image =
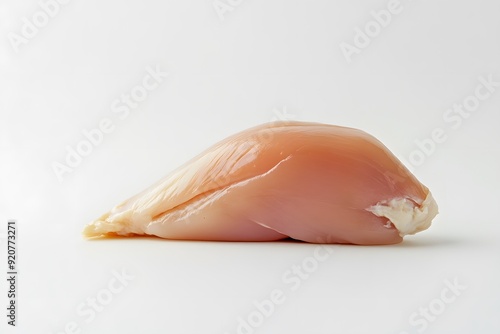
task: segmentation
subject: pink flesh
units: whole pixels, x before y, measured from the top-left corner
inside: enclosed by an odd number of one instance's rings
[[[277,240],[289,237],[299,240],[315,243],[392,244],[402,240],[394,226],[386,227],[387,219],[376,216],[365,209],[383,200],[401,197],[409,198],[420,204],[429,192],[379,141],[362,131],[329,125],[294,122],[260,126],[235,135],[216,145],[182,167],[178,171],[196,168],[189,182],[162,199],[164,206],[141,210],[149,220],[144,223],[143,233],[171,239],[253,241]],[[118,211],[133,208],[142,195],[159,188],[158,183],[119,206]],[[221,150],[214,159],[200,164],[199,159],[217,149]]]

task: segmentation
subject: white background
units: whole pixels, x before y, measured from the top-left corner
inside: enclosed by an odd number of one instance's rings
[[[52,18],[45,15],[38,1],[1,0],[0,7],[0,268],[1,333],[385,333],[500,333],[499,243],[500,87],[496,87],[465,119],[445,121],[448,109],[473,97],[482,77],[500,83],[500,5],[498,1],[450,1],[400,0],[398,11],[380,31],[373,30],[369,45],[361,47],[348,61],[341,49],[342,42],[355,45],[356,29],[377,29],[371,11],[379,12],[387,8],[389,1],[364,1],[232,0],[231,11],[218,13],[211,0],[169,1],[72,1],[52,7]],[[123,200],[141,190],[216,141],[248,127],[282,118],[329,123],[361,128],[382,140],[395,154],[413,164],[415,175],[434,192],[441,212],[430,229],[393,247],[330,246],[327,259],[318,263],[313,257],[318,246],[291,242],[257,243],[183,242],[146,238],[87,241],[80,236],[83,226]],[[18,327],[7,326],[6,227],[8,218],[18,221]],[[94,129],[107,117],[115,125],[79,164],[59,180],[53,168],[54,163],[65,164],[67,152],[85,140],[82,131]],[[112,111],[112,104],[141,85],[148,68],[170,73],[127,117]],[[242,321],[260,321],[255,303],[269,298],[272,290],[282,290],[284,301],[254,327],[238,328]],[[77,311],[95,296],[108,303],[92,318]],[[285,282],[293,265],[309,265],[310,273],[299,280],[300,286]],[[115,295],[107,288],[117,271],[134,277]],[[450,303],[440,301],[448,282],[457,282],[462,288]],[[435,129],[442,129],[447,139],[431,145],[427,140]],[[427,154],[417,152],[417,142],[428,142]],[[433,307],[427,321],[419,309]],[[24,26],[36,19],[40,27],[30,30]]]

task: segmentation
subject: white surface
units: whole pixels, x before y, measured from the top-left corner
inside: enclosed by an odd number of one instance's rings
[[[59,7],[59,12],[15,53],[8,32],[21,33],[24,16],[30,18],[41,10],[37,1],[6,0],[0,4],[0,172],[1,269],[6,267],[5,225],[9,218],[19,221],[18,328],[8,327],[2,310],[0,333],[65,333],[105,333],[238,333],[238,316],[246,319],[257,309],[253,303],[270,297],[272,290],[282,290],[284,300],[259,327],[246,332],[263,333],[500,333],[499,243],[500,155],[499,147],[500,86],[466,119],[446,113],[448,109],[475,93],[481,77],[500,81],[499,5],[498,1],[401,1],[402,9],[349,64],[338,45],[353,42],[356,26],[363,28],[373,19],[369,11],[387,8],[388,1],[243,1],[220,20],[210,1],[72,1]],[[331,246],[331,254],[315,245],[288,242],[260,243],[178,242],[145,238],[86,242],[79,235],[84,225],[124,199],[131,196],[205,148],[232,133],[257,124],[281,118],[354,126],[373,134],[405,161],[417,157],[417,142],[433,135],[440,141],[414,172],[432,191],[442,211],[429,230],[407,239],[401,245],[382,247]],[[68,146],[74,148],[85,138],[82,132],[96,127],[106,117],[116,126],[60,183],[51,164],[64,161]],[[141,84],[149,67],[170,73],[127,117],[119,98]],[[105,289],[113,277],[113,270],[124,270],[135,277],[90,322],[87,306],[76,312],[88,298],[107,295]],[[417,314],[417,326],[408,322],[413,313],[427,306],[447,306],[423,331],[422,317]],[[448,305],[439,301],[447,280],[467,287]],[[295,265],[313,266],[308,278],[298,279],[289,270]],[[5,311],[7,286],[5,279],[0,280],[0,308]],[[112,104],[123,109],[114,114]],[[313,260],[314,253],[324,261]]]

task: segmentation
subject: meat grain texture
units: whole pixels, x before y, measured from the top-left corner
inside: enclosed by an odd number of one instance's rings
[[[404,236],[427,229],[438,212],[437,205],[428,188],[421,184],[381,142],[361,130],[325,124],[297,122],[280,122],[251,128],[219,142],[142,192],[125,201],[85,227],[84,233],[86,237],[148,235],[169,239],[235,241],[270,241],[288,238],[314,243],[342,243],[368,245],[400,243]]]

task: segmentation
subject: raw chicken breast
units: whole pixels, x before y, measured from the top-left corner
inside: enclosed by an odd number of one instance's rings
[[[417,180],[385,146],[375,138],[360,130],[326,124],[295,122],[279,122],[255,127],[232,136],[218,143],[139,194],[127,200],[87,226],[83,233],[89,237],[108,235],[152,235],[169,239],[242,241],[269,241],[290,238],[315,243],[392,244],[401,242],[404,235],[416,233],[429,227],[438,210],[437,205],[428,189]]]

